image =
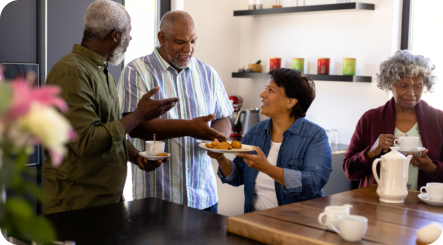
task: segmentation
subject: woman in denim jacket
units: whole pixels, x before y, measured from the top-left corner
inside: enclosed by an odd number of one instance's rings
[[[234,161],[228,160],[222,153],[208,152],[209,156],[217,160],[219,164],[218,175],[223,182],[235,186],[244,185],[245,201],[244,212],[257,211],[324,196],[322,189],[327,182],[332,169],[331,162],[332,156],[325,130],[319,126],[305,119],[306,112],[315,98],[315,85],[311,78],[304,76],[296,70],[282,68],[269,72],[271,79],[266,85],[265,90],[259,95],[262,99],[261,113],[270,118],[257,124],[249,130],[243,139],[241,144],[253,145],[254,153],[250,154],[236,154]]]

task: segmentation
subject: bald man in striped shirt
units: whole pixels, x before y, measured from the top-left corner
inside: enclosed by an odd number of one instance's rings
[[[136,168],[132,168],[133,178],[133,195],[134,199],[154,197],[192,207],[217,213],[218,200],[215,175],[211,161],[204,150],[199,149],[196,139],[212,140],[216,138],[225,141],[232,128],[228,117],[233,111],[220,77],[212,67],[192,57],[196,44],[197,35],[194,22],[189,14],[183,11],[170,11],[162,18],[158,35],[158,39],[161,46],[155,48],[152,54],[134,60],[127,65],[121,75],[118,86],[121,113],[124,117],[134,111],[140,98],[152,88],[160,86],[159,92],[154,95],[155,99],[178,97],[180,101],[175,108],[164,114],[159,118],[143,123],[129,133],[129,139],[137,149],[143,150],[145,140],[152,140],[152,136],[156,133],[156,139],[165,141],[165,151],[171,153],[170,161],[163,164],[154,171],[150,172],[141,171]]]

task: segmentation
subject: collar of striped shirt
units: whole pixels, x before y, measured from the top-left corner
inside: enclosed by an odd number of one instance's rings
[[[171,70],[171,69],[177,72],[177,70],[164,59],[163,58],[160,54],[158,50],[160,49],[160,46],[158,46],[154,48],[154,53],[161,65],[163,70]],[[191,58],[189,62],[188,63],[187,67],[181,70],[178,74],[182,73],[185,69],[191,69],[192,71],[192,66],[189,65],[193,62],[193,58],[191,55]]]

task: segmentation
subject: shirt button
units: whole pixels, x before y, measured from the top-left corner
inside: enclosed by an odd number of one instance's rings
[[[98,66],[98,68],[101,68],[101,66]]]
[[[113,102],[113,99],[110,100]]]
[[[104,64],[106,64],[106,61],[104,61]]]

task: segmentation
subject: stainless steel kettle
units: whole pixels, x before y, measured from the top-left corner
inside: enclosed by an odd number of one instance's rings
[[[260,117],[259,114],[260,110],[257,108],[252,108],[244,110],[243,110],[239,112],[236,118],[234,125],[234,127],[241,128],[242,128],[242,137],[246,134],[249,129],[260,121]]]

